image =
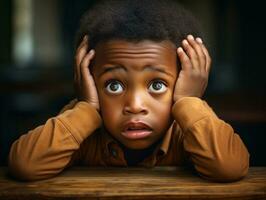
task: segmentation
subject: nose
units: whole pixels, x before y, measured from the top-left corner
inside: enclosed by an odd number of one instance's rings
[[[146,106],[147,97],[145,97],[145,95],[140,92],[136,92],[129,94],[124,98],[126,98],[125,105],[123,111],[124,114],[141,114],[145,115],[148,114],[148,110]]]

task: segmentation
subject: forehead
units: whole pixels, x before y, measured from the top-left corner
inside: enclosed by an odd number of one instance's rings
[[[95,65],[97,65],[96,69],[104,65],[109,64],[115,64],[122,65],[128,67],[135,66],[152,65],[172,66],[172,65],[176,66],[176,47],[172,42],[168,41],[156,42],[147,40],[135,43],[122,40],[112,40],[110,41],[104,42],[97,45],[95,49],[96,51]]]

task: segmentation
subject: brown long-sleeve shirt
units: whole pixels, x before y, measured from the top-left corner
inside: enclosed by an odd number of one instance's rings
[[[64,107],[59,115],[48,120],[45,124],[40,126],[24,135],[14,142],[9,153],[9,168],[12,174],[20,179],[29,180],[36,180],[48,178],[56,175],[67,167],[76,164],[81,164],[87,166],[128,166],[123,150],[116,140],[111,137],[101,126],[101,118],[99,114],[92,106],[85,102],[72,101],[71,103]],[[174,122],[151,154],[142,161],[138,163],[138,166],[152,167],[153,166],[176,166],[185,165],[191,163],[200,176],[209,180],[225,182],[238,180],[242,178],[247,174],[249,166],[249,153],[241,139],[234,131],[230,125],[219,119],[205,101],[195,97],[185,97],[174,104],[172,110],[175,121]]]

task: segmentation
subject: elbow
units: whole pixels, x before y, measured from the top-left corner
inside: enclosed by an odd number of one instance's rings
[[[26,164],[22,162],[18,162],[16,161],[14,162],[12,161],[8,163],[9,174],[16,179],[23,181],[35,181],[47,179],[55,176],[57,174],[54,174],[48,173],[41,169],[36,166],[30,164]]]
[[[21,151],[22,148],[18,148],[18,141],[17,141],[11,146],[10,151],[8,157],[8,173],[14,178],[23,181],[30,181],[37,180],[39,176],[38,175],[38,171],[36,170],[36,166],[34,165],[32,160],[28,154],[24,152],[23,154]]]
[[[37,162],[30,161],[23,159],[19,159],[17,158],[13,159],[12,156],[9,156],[8,165],[9,174],[16,179],[23,181],[35,181],[42,180],[54,177],[60,173],[63,169],[54,167],[47,167],[47,162],[46,164]]]
[[[208,169],[202,170],[204,171],[203,173],[201,169],[199,175],[205,179],[215,182],[233,182],[238,181],[245,177],[248,173],[249,165],[249,159],[248,159],[244,162],[238,162],[238,163],[233,161],[229,162],[228,161],[226,162],[213,165],[213,167]]]
[[[249,166],[248,165],[244,166],[237,166],[225,165],[220,167],[219,167],[214,175],[214,181],[221,182],[233,182],[238,181],[245,177],[248,173]]]
[[[37,175],[33,168],[29,165],[24,162],[23,162],[18,159],[15,160],[9,159],[8,166],[9,172],[11,176],[17,179],[24,181],[30,181],[35,180]]]
[[[26,160],[28,159],[23,159],[23,155],[21,158],[16,157],[12,157],[11,153],[9,156],[8,165],[9,174],[16,179],[23,181],[34,181],[43,179],[48,178],[47,175],[45,177],[41,169],[30,161]]]

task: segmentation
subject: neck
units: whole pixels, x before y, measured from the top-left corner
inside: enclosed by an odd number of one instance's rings
[[[127,148],[126,146],[122,145],[121,145],[124,152],[125,158],[129,166],[133,166],[137,164],[142,161],[153,153],[155,149],[160,142],[162,140],[159,140],[147,148],[143,149],[135,149]]]

